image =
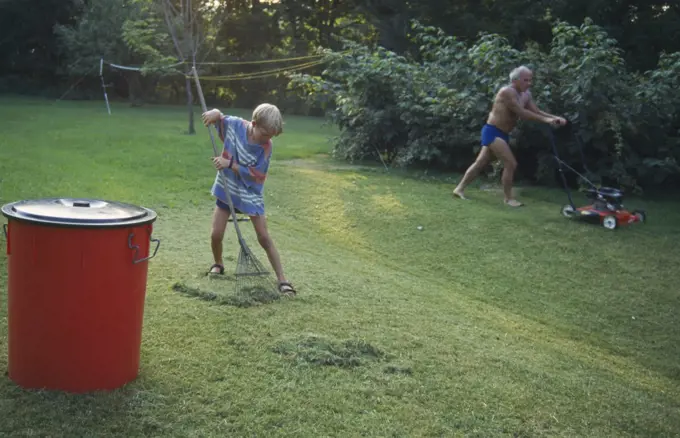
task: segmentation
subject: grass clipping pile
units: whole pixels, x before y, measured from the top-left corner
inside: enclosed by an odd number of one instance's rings
[[[391,355],[363,340],[352,339],[340,341],[313,334],[309,334],[283,341],[273,348],[273,351],[290,360],[298,366],[307,366],[311,365],[322,366],[333,366],[343,368],[353,368],[367,365],[374,362],[390,361]],[[393,364],[389,364],[382,370],[388,374],[412,374],[412,368]]]
[[[240,288],[238,292],[231,295],[222,294],[207,290],[200,287],[190,286],[184,283],[177,282],[173,285],[172,289],[177,292],[190,296],[224,305],[229,305],[242,308],[268,304],[281,299],[282,295],[272,287],[267,287],[264,285],[251,285]]]

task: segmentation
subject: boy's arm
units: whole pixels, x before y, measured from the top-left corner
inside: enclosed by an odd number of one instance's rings
[[[229,120],[229,116],[224,115],[221,111],[217,110],[219,113],[219,119],[215,123],[216,128],[221,141],[224,143],[228,126]]]
[[[232,165],[232,171],[241,177],[247,187],[250,187],[255,184],[263,184],[267,175],[272,152],[271,143],[270,141],[263,149],[262,153],[258,157],[258,159],[254,166],[249,167],[241,165],[234,161]]]
[[[203,114],[204,123],[209,124],[214,124],[216,129],[217,129],[220,140],[224,143],[229,125],[229,123],[237,119],[236,117],[230,116],[223,114],[219,109],[213,109]]]

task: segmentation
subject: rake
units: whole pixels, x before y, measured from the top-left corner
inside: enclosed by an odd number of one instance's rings
[[[240,249],[235,272],[236,284],[236,294],[249,294],[249,295],[266,293],[278,291],[276,282],[270,272],[257,258],[248,246],[241,232],[238,223],[238,219],[233,221],[238,238]],[[207,107],[202,90],[196,68],[192,66],[192,71],[203,112],[207,112]],[[226,200],[234,218],[235,211],[229,190],[227,179],[222,171],[218,171],[225,189]],[[211,126],[209,124],[208,129],[213,148],[214,156],[219,156]]]

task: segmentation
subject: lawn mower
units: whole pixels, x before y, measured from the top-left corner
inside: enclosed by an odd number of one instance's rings
[[[587,178],[559,158],[553,132],[548,130],[553,150],[554,157],[558,164],[558,168],[569,202],[561,207],[561,213],[564,217],[580,219],[600,224],[605,228],[611,230],[634,223],[643,223],[647,220],[644,210],[636,210],[630,211],[624,208],[623,201],[623,191],[612,187],[598,187]],[[587,183],[591,187],[585,191],[587,198],[591,200],[591,204],[577,208],[574,203],[564,174],[563,166],[572,171]],[[581,139],[575,134],[585,172],[590,173],[587,168]]]

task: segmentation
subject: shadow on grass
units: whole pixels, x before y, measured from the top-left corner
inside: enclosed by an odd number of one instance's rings
[[[0,381],[0,393],[4,394],[0,402],[3,420],[0,424],[0,436],[27,436],[40,435],[40,431],[49,431],[56,436],[80,436],[84,433],[91,436],[131,436],[130,434],[152,435],[163,434],[168,431],[168,426],[152,417],[144,416],[140,413],[147,397],[138,390],[135,383],[112,391],[97,391],[81,394],[75,394],[59,391],[25,389],[17,385],[5,375]]]

